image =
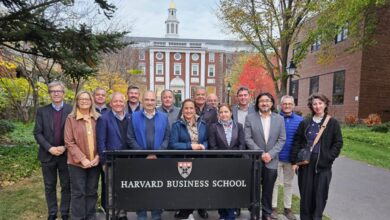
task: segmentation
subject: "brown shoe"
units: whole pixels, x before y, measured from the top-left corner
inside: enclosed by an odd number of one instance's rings
[[[285,208],[284,210],[284,214],[288,220],[296,220],[296,218],[292,212],[292,210],[290,209]]]
[[[278,217],[277,208],[272,208],[272,212],[270,216],[271,219],[278,219]]]

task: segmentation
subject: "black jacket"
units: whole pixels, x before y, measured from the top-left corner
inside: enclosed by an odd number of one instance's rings
[[[342,135],[340,126],[337,120],[331,117],[320,139],[320,151],[319,156],[316,167],[317,170],[331,168],[334,160],[339,156],[343,143]],[[297,155],[300,149],[305,147],[307,144],[306,130],[307,130],[313,118],[307,118],[300,123],[294,138],[293,146],[291,152],[291,163],[294,164],[296,163]],[[326,117],[324,117],[320,124],[322,124]]]
[[[245,150],[245,139],[243,127],[240,123],[233,123],[232,136],[230,145],[228,145],[228,144],[223,126],[223,125],[218,122],[211,125],[209,131],[209,135],[208,144],[210,150]]]
[[[54,139],[53,122],[53,112],[54,110],[51,103],[47,105],[39,108],[37,112],[34,130],[33,131],[34,136],[36,140],[39,145],[38,159],[42,162],[47,162],[52,159],[53,155],[48,151],[53,144]],[[69,104],[64,103],[62,112],[61,125],[61,141],[64,146],[64,127],[66,119],[68,115],[72,110],[72,106],[68,105]],[[61,154],[66,156],[66,153]]]

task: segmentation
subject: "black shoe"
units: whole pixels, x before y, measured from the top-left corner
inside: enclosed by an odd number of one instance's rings
[[[63,215],[62,218],[62,220],[69,220],[69,216],[67,215]]]
[[[239,208],[237,209],[235,209],[235,216],[238,217],[241,215],[241,209]]]
[[[47,220],[56,220],[57,218],[57,216],[55,215],[49,215]]]
[[[116,219],[120,220],[128,220],[127,216],[123,216]]]
[[[186,211],[180,210],[179,210],[175,212],[174,217],[176,218],[183,219],[187,219],[188,217],[188,215],[184,212]]]
[[[206,219],[208,218],[208,213],[206,209],[198,209],[198,213],[201,218]]]

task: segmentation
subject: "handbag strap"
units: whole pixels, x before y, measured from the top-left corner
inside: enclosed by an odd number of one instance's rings
[[[311,153],[314,147],[318,142],[321,136],[327,125],[327,124],[329,121],[331,117],[332,116],[327,115],[324,122],[321,126],[320,130],[319,130],[318,134],[317,134],[312,146],[311,146],[310,151]]]

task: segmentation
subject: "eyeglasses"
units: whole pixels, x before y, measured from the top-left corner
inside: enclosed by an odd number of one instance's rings
[[[291,103],[284,103],[281,105],[286,106],[293,106],[295,104]]]
[[[58,93],[64,93],[64,91],[62,90],[49,90],[49,93],[53,93],[51,94]]]
[[[81,98],[77,100],[79,101],[83,101],[90,102],[92,100],[88,98]]]
[[[273,101],[270,100],[259,100],[259,103],[269,103]]]

